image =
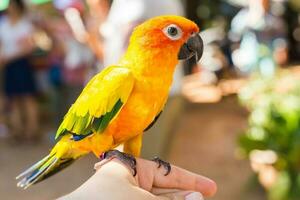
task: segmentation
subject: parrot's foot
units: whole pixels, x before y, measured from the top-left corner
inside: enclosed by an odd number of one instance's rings
[[[170,163],[167,162],[162,160],[158,157],[155,157],[151,160],[157,163],[158,164],[158,168],[160,168],[162,165],[166,170],[165,176],[167,176],[171,171],[171,167]]]
[[[117,150],[109,150],[101,155],[101,158],[102,160],[107,159],[112,160],[110,159],[116,158],[126,165],[130,167],[130,168],[133,172],[133,176],[136,176],[137,172],[136,165],[137,164],[136,161],[135,157],[129,154],[124,153]]]

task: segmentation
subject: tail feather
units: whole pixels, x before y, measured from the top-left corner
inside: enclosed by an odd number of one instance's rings
[[[17,176],[16,179],[19,179],[31,173],[44,163],[50,156],[51,155],[49,155],[45,157],[41,160],[32,166],[30,167],[26,170]]]
[[[58,159],[52,156],[51,158],[46,161],[43,165],[38,168],[37,168],[31,172],[28,176],[23,177],[23,179],[16,185],[19,187],[21,187],[25,189],[44,178],[42,177],[44,176],[50,171],[55,164],[57,164]]]
[[[74,159],[59,159],[58,161],[57,159],[57,163],[54,167],[50,167],[52,168],[43,173],[44,174],[42,178],[34,182],[37,183],[44,180],[53,175],[64,169],[70,165],[76,160]]]
[[[71,144],[69,140],[65,139],[58,142],[48,156],[45,157],[40,161],[33,165],[15,178],[21,180],[17,184],[17,186],[25,189],[32,185],[41,181],[55,174],[68,166],[73,163],[76,159],[88,153],[87,151],[83,151],[78,149],[73,149]]]

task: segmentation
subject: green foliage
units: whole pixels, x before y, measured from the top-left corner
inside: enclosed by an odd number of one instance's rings
[[[36,4],[40,4],[49,2],[52,0],[31,0],[32,3]]]
[[[0,11],[3,10],[5,10],[7,8],[9,1],[10,0],[1,0],[0,3]]]
[[[255,77],[249,82],[247,86],[242,89],[239,95],[241,103],[249,109],[250,113],[248,122],[249,126],[239,140],[239,146],[244,155],[250,157],[252,150],[270,150],[276,153],[277,157],[276,161],[272,165],[278,173],[277,179],[273,185],[267,189],[269,200],[293,200],[300,199],[300,81],[290,74],[283,74],[281,73],[272,78],[264,79],[261,77]]]
[[[268,196],[269,196],[269,199],[276,200],[288,200],[287,195],[289,192],[290,186],[291,188],[291,183],[288,172],[284,171],[280,173],[277,179],[277,180],[274,185],[270,188]]]

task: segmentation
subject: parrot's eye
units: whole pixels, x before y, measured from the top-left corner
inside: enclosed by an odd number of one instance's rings
[[[168,27],[168,34],[173,37],[177,35],[178,33],[178,31],[176,27]]]
[[[180,39],[182,35],[182,31],[179,27],[174,24],[170,24],[172,25],[169,25],[163,29],[164,34],[169,38],[172,40],[176,40]]]

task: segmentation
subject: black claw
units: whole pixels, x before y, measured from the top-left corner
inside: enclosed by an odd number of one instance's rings
[[[101,154],[99,158],[100,158],[101,161],[105,159],[106,157],[106,152],[105,152]]]
[[[120,160],[121,162],[130,167],[130,168],[133,172],[133,176],[136,176],[137,172],[136,165],[137,164],[136,161],[135,157],[129,154],[124,153],[117,150],[110,150],[104,153],[100,156],[100,159],[108,159],[114,157]]]
[[[166,169],[166,173],[163,175],[167,176],[171,171],[171,167],[170,163],[167,162],[162,160],[158,157],[155,157],[151,160],[157,163],[158,164],[158,168],[160,168],[162,166]]]
[[[165,168],[167,171],[165,174],[166,177],[171,171],[171,167],[170,163],[166,163],[168,164],[165,166]]]

